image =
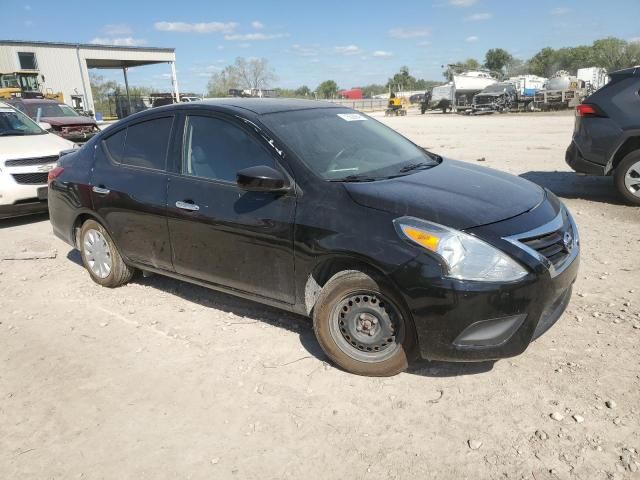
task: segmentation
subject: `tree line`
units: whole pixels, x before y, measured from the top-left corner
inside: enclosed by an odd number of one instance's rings
[[[448,79],[452,73],[467,70],[473,70],[484,68],[496,73],[500,76],[507,77],[524,74],[532,74],[548,78],[561,69],[575,75],[579,68],[592,67],[603,67],[609,72],[640,64],[640,41],[629,42],[618,38],[611,37],[594,41],[591,45],[555,49],[548,47],[543,48],[529,59],[523,60],[516,58],[507,51],[501,48],[495,48],[487,51],[482,65],[478,60],[472,58],[449,65],[444,74]]]

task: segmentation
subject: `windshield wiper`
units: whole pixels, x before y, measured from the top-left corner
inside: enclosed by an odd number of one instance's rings
[[[379,177],[375,177],[363,175],[350,175],[339,179],[335,179],[329,180],[332,182],[369,182],[378,180],[382,179]]]
[[[426,168],[431,168],[435,165],[423,162],[419,162],[419,163],[410,164],[403,167],[399,170],[399,173],[406,173],[415,170]]]

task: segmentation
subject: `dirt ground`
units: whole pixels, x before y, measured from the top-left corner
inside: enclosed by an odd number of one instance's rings
[[[590,178],[571,173],[563,161],[574,120],[568,113],[471,117],[415,113],[403,118],[383,119],[387,124],[437,153],[517,174],[552,189],[573,211],[582,236],[582,264],[572,303],[557,325],[519,357],[490,364],[417,363],[409,372],[390,378],[365,378],[347,374],[328,364],[316,342],[307,319],[159,276],[139,279],[114,291],[95,285],[80,264],[79,255],[53,236],[46,216],[0,222],[0,256],[56,249],[56,259],[0,260],[0,479],[340,479],[640,479],[640,208],[622,205],[609,178]]]

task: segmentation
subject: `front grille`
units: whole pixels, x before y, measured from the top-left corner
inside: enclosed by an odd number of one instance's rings
[[[14,179],[18,184],[34,185],[43,184],[47,184],[48,172],[38,173],[30,173],[14,174],[12,175]]]
[[[552,278],[560,274],[572,263],[579,253],[580,244],[578,231],[569,213],[563,208],[553,220],[548,223],[530,231],[506,237],[503,239],[527,252],[543,263],[550,271]]]
[[[5,161],[5,166],[9,167],[12,166],[27,166],[42,165],[57,162],[59,156],[46,156],[48,157],[27,158],[21,159],[9,160]]]
[[[561,230],[560,230],[533,238],[523,239],[520,240],[523,244],[539,253],[546,258],[557,268],[564,263],[564,262],[571,253],[568,246],[564,243],[564,232]]]

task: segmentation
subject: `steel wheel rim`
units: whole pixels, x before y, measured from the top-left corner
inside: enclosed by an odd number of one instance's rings
[[[625,185],[628,191],[633,195],[640,198],[640,160],[634,164],[631,165],[625,174]]]
[[[108,244],[104,236],[98,230],[90,229],[85,233],[83,242],[85,259],[90,270],[96,277],[104,279],[110,275],[112,267],[112,255]]]
[[[402,346],[404,335],[404,324],[399,310],[393,303],[378,293],[369,291],[361,291],[348,294],[335,304],[331,314],[330,323],[330,333],[336,344],[343,353],[356,360],[367,363],[376,363],[384,361],[393,356]]]

